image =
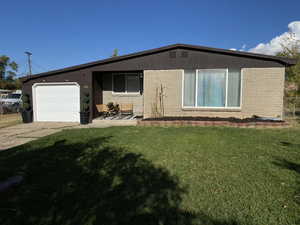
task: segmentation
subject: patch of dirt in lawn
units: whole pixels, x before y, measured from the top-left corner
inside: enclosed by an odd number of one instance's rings
[[[0,114],[0,128],[6,127],[14,125],[21,123],[22,119],[21,121],[21,115],[18,113],[15,113],[11,114]]]

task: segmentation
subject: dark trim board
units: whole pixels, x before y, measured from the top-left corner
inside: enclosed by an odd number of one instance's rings
[[[110,58],[61,69],[38,74],[21,78],[23,82],[44,76],[48,76],[52,75],[81,70],[96,71],[121,71],[155,69],[188,69],[209,67],[212,68],[220,68],[225,66],[228,67],[281,67],[294,65],[297,62],[293,59],[281,57],[258,54],[246,52],[228,50],[201,46],[182,44],[171,45],[121,56],[119,56]]]

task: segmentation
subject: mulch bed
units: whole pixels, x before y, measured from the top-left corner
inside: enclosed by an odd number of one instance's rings
[[[158,118],[151,118],[143,119],[143,121],[184,121],[226,121],[238,123],[260,122],[282,122],[284,121],[265,120],[258,119],[257,117],[246,118],[242,119],[233,117],[226,118],[216,117],[162,117]]]
[[[162,118],[149,118],[138,121],[138,125],[143,126],[200,126],[219,126],[242,127],[262,127],[266,128],[277,127],[288,127],[289,125],[286,121],[262,120],[255,117],[241,119],[232,117],[227,118],[215,117],[164,117]]]

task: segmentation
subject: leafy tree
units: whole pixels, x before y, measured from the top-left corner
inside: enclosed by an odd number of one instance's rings
[[[4,55],[0,56],[0,80],[6,80],[4,79],[12,80],[14,79],[18,70],[18,65],[15,61],[11,61],[11,60],[8,56]]]
[[[22,87],[22,83],[19,79],[9,80],[5,79],[7,80],[0,80],[0,89],[4,89],[13,90],[21,89]]]
[[[285,99],[288,106],[291,110],[292,110],[294,118],[296,113],[296,109],[300,104],[298,97],[300,93],[300,40],[296,39],[295,34],[291,32],[281,44],[283,50],[276,55],[281,56],[282,56],[291,58],[296,59],[296,65],[286,68],[286,74],[285,95]]]
[[[111,57],[115,57],[119,55],[118,51],[119,53],[119,50],[118,49],[114,49],[113,54]]]
[[[21,89],[21,83],[19,79],[16,79],[16,73],[18,70],[18,64],[14,61],[11,60],[10,57],[6,56],[7,55],[3,55],[1,56],[0,57],[0,88],[3,89],[9,89],[13,90],[17,89]]]

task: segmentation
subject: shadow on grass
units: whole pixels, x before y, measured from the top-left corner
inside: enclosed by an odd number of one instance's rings
[[[292,147],[296,148],[300,147],[300,144],[290,143],[292,142],[281,141],[280,144],[285,147]]]
[[[122,224],[126,225],[155,224],[160,225],[165,224],[169,225],[182,224],[186,225],[193,224],[238,225],[236,221],[222,221],[213,219],[201,213],[194,213],[186,211],[181,208],[182,195],[186,192],[186,188],[180,186],[178,178],[172,175],[165,169],[157,167],[140,155],[107,145],[110,136],[89,140],[87,144],[79,143],[69,143],[64,139],[56,141],[53,145],[39,149],[30,149],[30,145],[24,145],[17,148],[0,153],[0,173],[8,172],[15,175],[21,173],[24,177],[24,181],[20,186],[0,197],[0,225],[6,225],[27,224],[42,225],[52,224],[67,225],[99,224],[103,225]]]
[[[276,159],[278,160],[274,162],[274,164],[282,168],[286,169],[291,170],[297,173],[298,181],[297,179],[297,184],[298,184],[294,194],[294,198],[296,202],[296,203],[300,204],[300,165],[299,163],[295,163],[284,159]]]

